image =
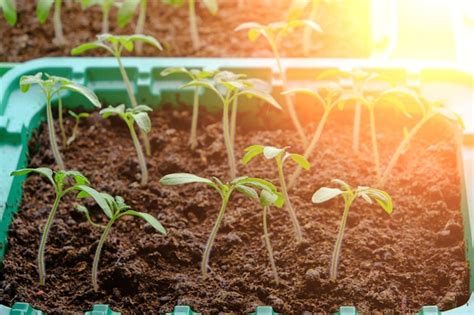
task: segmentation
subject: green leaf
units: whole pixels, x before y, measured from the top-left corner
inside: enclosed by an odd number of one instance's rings
[[[392,199],[390,195],[384,191],[378,189],[372,188],[365,188],[366,187],[362,188],[363,193],[364,192],[376,201],[382,208],[384,210],[390,215],[393,211],[393,204]]]
[[[193,183],[204,183],[210,185],[214,185],[214,183],[210,180],[209,179],[200,177],[193,174],[185,173],[172,173],[174,174],[170,174],[166,175],[160,179],[160,183],[164,185],[179,185]]]
[[[76,184],[81,185],[87,185],[91,183],[89,181],[81,172],[73,170],[69,170],[71,171],[62,171],[66,178],[67,177],[72,177],[76,183]]]
[[[135,122],[136,122],[140,129],[146,133],[149,133],[151,129],[151,121],[147,113],[145,112],[141,112],[139,113],[133,113],[132,115],[133,117]]]
[[[136,211],[132,210],[128,210],[121,215],[128,215],[138,217],[143,219],[149,223],[154,229],[161,233],[165,235],[167,234],[166,230],[158,220],[150,214]]]
[[[54,0],[37,0],[36,14],[40,23],[42,24],[45,23],[46,20],[49,14],[49,12],[54,2]]]
[[[264,207],[270,206],[278,200],[278,196],[275,194],[271,192],[266,190],[262,190],[260,196],[259,200],[261,205]]]
[[[203,87],[208,89],[212,91],[219,97],[222,102],[223,103],[224,103],[224,99],[223,99],[222,95],[210,81],[206,80],[194,80],[180,87],[180,89],[190,87]]]
[[[71,55],[79,55],[90,50],[97,49],[99,48],[108,50],[110,53],[110,48],[108,47],[104,44],[100,42],[96,41],[97,42],[91,42],[80,45],[76,47],[71,50]]]
[[[218,12],[218,5],[217,0],[203,0],[204,5],[205,5],[208,10],[212,15],[216,15]]]
[[[322,203],[329,200],[334,198],[343,193],[343,191],[337,188],[333,188],[323,187],[317,191],[313,194],[312,198],[312,202],[315,203]]]
[[[300,166],[304,169],[306,170],[310,169],[311,166],[309,162],[303,155],[292,153],[293,154],[289,154],[289,157]]]
[[[130,110],[134,113],[146,112],[150,112],[154,110],[150,107],[146,105],[139,105],[135,107]]]
[[[177,6],[175,7],[179,7],[183,5],[184,4],[184,0],[161,0],[162,3]]]
[[[244,149],[245,153],[246,152],[244,156],[241,161],[244,165],[251,161],[253,158],[262,153],[263,153],[264,146],[260,145],[253,145]]]
[[[117,23],[120,28],[122,28],[128,24],[129,24],[135,14],[135,12],[140,2],[140,0],[124,0],[120,7],[118,12],[117,15]]]
[[[86,87],[76,83],[72,82],[73,83],[66,84],[61,87],[64,89],[74,91],[86,97],[95,107],[100,108],[101,108],[101,104],[96,94],[90,89]]]
[[[133,34],[135,35],[127,36],[127,40],[130,42],[136,42],[136,41],[145,43],[155,47],[156,48],[160,50],[163,50],[163,48],[159,41],[153,37],[151,36],[139,34]]]
[[[238,184],[235,187],[237,190],[246,196],[252,199],[256,200],[259,198],[258,195],[258,194],[255,189],[252,188],[244,185]]]
[[[53,178],[53,172],[52,170],[48,168],[41,167],[39,168],[27,168],[21,169],[11,172],[10,176],[21,176],[26,175],[33,172],[33,173],[37,173],[47,178],[56,189],[56,184]]]
[[[331,181],[339,185],[345,189],[346,190],[352,190],[351,186],[344,181],[339,179],[332,179]]]
[[[112,218],[113,214],[113,212],[110,206],[110,204],[111,196],[105,193],[101,193],[90,187],[86,185],[77,185],[77,189],[82,192],[78,194],[77,198],[82,198],[89,197],[93,198],[108,218]]]
[[[42,84],[43,82],[42,78],[43,74],[40,72],[33,75],[26,75],[21,77],[20,80],[20,88],[22,92],[27,92],[32,84]]]
[[[251,185],[256,187],[262,189],[270,191],[275,192],[277,191],[276,187],[270,182],[259,178],[255,178],[249,177],[247,178],[243,178],[243,179],[236,182],[237,185]]]
[[[122,104],[115,107],[114,107],[110,105],[106,108],[101,110],[99,113],[103,118],[107,118],[113,115],[123,115],[125,112],[125,106],[126,105]]]
[[[245,95],[251,97],[255,97],[263,100],[271,105],[276,108],[281,110],[282,108],[278,102],[269,94],[259,90],[255,89],[247,89],[237,94],[240,95]]]
[[[173,74],[180,73],[184,73],[189,74],[189,72],[186,68],[182,67],[170,67],[165,69],[159,74],[162,76],[167,76]]]
[[[16,5],[14,0],[0,0],[0,8],[3,12],[4,17],[7,22],[12,26],[16,25],[17,20],[17,16]]]
[[[283,153],[286,149],[288,147],[282,148],[278,148],[270,146],[265,146],[263,149],[263,154],[266,159],[272,159]]]

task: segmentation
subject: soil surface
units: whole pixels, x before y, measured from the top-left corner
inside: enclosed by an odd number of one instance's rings
[[[272,54],[268,45],[263,38],[254,43],[249,41],[245,32],[234,32],[234,28],[245,22],[253,22],[266,23],[284,20],[287,16],[290,0],[272,0],[269,7],[265,1],[244,0],[245,7],[239,8],[237,0],[219,0],[219,13],[213,17],[198,0],[198,25],[202,46],[198,49],[193,48],[188,29],[188,16],[187,5],[180,8],[164,4],[159,0],[149,0],[145,29],[144,33],[155,37],[164,43],[167,48],[162,53],[151,47],[144,47],[143,56],[172,56],[223,57],[271,57]],[[15,27],[8,25],[4,19],[0,17],[0,61],[18,62],[48,56],[70,56],[70,50],[80,44],[95,40],[97,34],[101,33],[101,24],[102,14],[98,6],[82,11],[78,3],[70,1],[72,5],[63,4],[62,17],[64,33],[68,43],[64,45],[58,45],[53,41],[54,31],[52,20],[52,10],[46,24],[40,24],[35,13],[35,0],[17,0],[18,21]],[[321,5],[317,20],[324,32],[313,37],[314,43],[309,55],[315,57],[343,57],[362,58],[368,56],[368,0],[348,1],[343,0]],[[301,57],[303,55],[301,47],[302,29],[289,35],[282,45],[283,56]],[[116,25],[116,9],[112,9],[110,19],[110,33],[129,34],[134,33],[136,18],[125,28],[119,29]],[[94,55],[105,55],[105,52],[97,51]]]
[[[65,197],[51,231],[46,253],[47,286],[39,287],[36,265],[36,256],[39,238],[54,197],[52,187],[39,176],[30,176],[25,183],[21,210],[14,219],[9,235],[9,249],[4,260],[0,281],[0,303],[10,305],[16,301],[27,301],[51,315],[83,311],[95,303],[106,303],[128,315],[171,311],[174,304],[187,304],[204,313],[236,313],[249,312],[259,305],[272,305],[277,311],[289,314],[332,313],[341,305],[355,305],[363,314],[406,313],[418,311],[421,306],[437,304],[444,310],[464,304],[468,298],[468,267],[465,258],[455,143],[452,130],[445,121],[431,121],[419,134],[399,162],[385,189],[393,198],[395,207],[391,217],[379,208],[359,200],[351,207],[340,261],[338,279],[334,284],[328,280],[328,269],[343,206],[342,199],[318,205],[311,204],[311,194],[322,186],[330,185],[333,178],[342,179],[353,185],[370,185],[375,182],[366,116],[364,112],[360,154],[353,154],[351,147],[352,114],[348,111],[332,113],[313,158],[312,169],[303,173],[299,187],[290,192],[306,241],[298,246],[294,240],[289,217],[284,209],[270,209],[269,222],[277,269],[282,280],[280,284],[274,282],[262,237],[262,208],[239,193],[233,195],[211,255],[209,280],[202,281],[200,275],[201,254],[220,206],[220,198],[214,190],[198,184],[167,188],[158,183],[162,175],[175,172],[190,172],[204,177],[217,176],[225,181],[228,170],[220,123],[218,117],[201,112],[199,133],[199,148],[193,153],[187,145],[190,114],[188,110],[167,108],[153,112],[151,139],[153,154],[148,160],[150,182],[147,188],[140,188],[136,156],[124,122],[114,118],[103,121],[96,113],[80,125],[81,136],[70,146],[62,149],[67,167],[81,170],[96,189],[121,196],[134,208],[155,215],[169,231],[167,236],[159,235],[141,219],[127,218],[117,222],[104,248],[99,269],[100,293],[94,293],[90,281],[90,270],[99,235],[73,207],[73,196]],[[296,133],[289,129],[247,130],[238,129],[236,151],[239,158],[247,145],[258,144],[290,146],[293,152],[300,152]],[[413,123],[388,110],[377,112],[378,134],[382,165],[386,164],[403,136],[402,127]],[[54,166],[45,126],[30,141],[30,167]],[[251,175],[278,182],[274,163],[258,158],[246,166],[239,165],[239,175]],[[94,221],[105,222],[100,209],[88,200]],[[313,122],[306,127],[309,136],[316,126]],[[73,120],[67,120],[68,133],[72,128]],[[289,175],[294,166],[287,164],[286,171]]]

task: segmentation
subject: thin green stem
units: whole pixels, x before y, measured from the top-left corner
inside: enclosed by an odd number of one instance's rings
[[[222,119],[223,126],[224,140],[227,152],[228,158],[228,162],[230,170],[230,178],[235,178],[236,176],[236,169],[235,158],[232,144],[231,139],[229,127],[229,95],[227,95],[225,101],[223,105],[223,121]]]
[[[200,46],[200,41],[199,34],[197,26],[197,19],[195,9],[195,0],[188,0],[189,12],[189,21],[190,33],[192,41],[193,47],[194,49],[198,49]]]
[[[94,257],[92,269],[92,281],[93,287],[95,292],[97,292],[99,288],[98,283],[98,267],[102,249],[114,222],[115,222],[115,218],[112,218],[108,223],[105,228],[99,240],[99,241]]]
[[[294,234],[295,232],[295,237],[298,243],[302,242],[303,240],[301,229],[294,209],[291,203],[288,192],[284,175],[283,168],[283,163],[280,157],[276,158],[277,165],[280,185],[285,201],[285,206],[289,214],[293,226]]]
[[[211,251],[218,231],[224,216],[225,212],[231,193],[231,191],[224,193],[222,200],[222,204],[216,221],[212,229],[207,242],[203,256],[201,267],[201,270],[203,279],[207,278],[208,263],[209,261]]]
[[[148,173],[146,161],[140,142],[135,131],[134,125],[134,121],[132,119],[131,121],[127,121],[127,124],[129,128],[132,139],[137,155],[138,161],[141,171],[141,184],[142,186],[146,186],[148,182]]]
[[[306,149],[304,153],[304,158],[309,159],[312,155],[316,148],[329,115],[332,108],[326,107],[324,111],[323,115],[320,120],[313,136],[309,145]],[[295,185],[301,173],[302,169],[299,164],[293,173],[290,178],[289,185],[290,190]]]
[[[62,143],[64,145],[66,145],[67,141],[64,125],[63,118],[62,97],[61,99],[61,97],[59,93],[61,92],[58,92],[58,112],[59,124],[61,133]]]
[[[102,19],[102,34],[110,33],[109,32],[109,16],[110,8],[106,7],[103,7],[102,12],[103,10]]]
[[[146,16],[147,2],[147,0],[141,0],[140,3],[139,14],[137,23],[135,31],[136,34],[143,34]],[[136,49],[138,53],[142,53],[142,44],[143,43],[139,42],[136,45]]]
[[[47,99],[47,119],[49,138],[50,144],[54,159],[55,159],[57,165],[58,165],[59,169],[64,170],[65,168],[58,146],[57,142],[56,137],[52,112],[51,97],[48,92]]]
[[[79,119],[76,118],[74,126],[72,132],[72,133],[68,140],[67,138],[67,143],[65,144],[69,145],[75,140],[77,136],[79,123]]]
[[[199,87],[195,87],[194,93],[193,106],[192,122],[191,127],[189,143],[191,147],[192,151],[193,150],[197,147],[197,127],[199,111]]]
[[[52,224],[59,206],[60,201],[62,197],[62,192],[56,194],[53,206],[50,212],[42,234],[42,235],[38,252],[38,268],[40,280],[40,285],[45,285],[46,274],[45,265],[45,249],[50,230]]]
[[[279,278],[274,259],[273,252],[272,248],[268,231],[267,215],[268,213],[268,206],[264,206],[266,207],[263,207],[263,222],[264,238],[272,270],[276,282],[279,283],[280,279]]]
[[[235,153],[235,142],[236,128],[237,116],[238,102],[238,98],[237,96],[233,98],[231,111],[230,130],[230,136],[233,150]]]
[[[138,106],[137,100],[136,100],[132,85],[127,74],[124,66],[121,60],[120,54],[116,53],[115,56],[117,60],[119,67],[120,72],[126,87],[127,92],[129,96],[132,108],[134,108]],[[141,130],[140,135],[140,136],[143,142],[145,148],[145,152],[147,156],[151,156],[151,148],[149,140],[147,134]]]
[[[300,122],[296,111],[294,107],[293,100],[290,94],[285,94],[285,100],[287,109],[294,126],[300,138],[301,138],[302,144],[305,148],[308,146],[308,141],[303,128]],[[276,43],[270,39],[269,42],[275,57],[279,73],[280,79],[282,82],[284,92],[287,89],[287,81],[286,74],[283,70],[281,63],[281,60]]]
[[[62,0],[55,0],[55,5],[53,19],[54,29],[55,33],[55,37],[58,43],[60,44],[64,44],[65,42],[62,26],[61,17],[61,4]]]
[[[344,233],[345,228],[350,207],[353,201],[354,196],[351,196],[346,202],[345,198],[345,206],[342,218],[340,224],[335,245],[332,255],[330,269],[330,280],[336,280],[337,276],[337,270],[342,244]]]
[[[376,135],[376,130],[375,121],[374,108],[372,105],[369,109],[370,121],[371,135],[372,147],[374,159],[374,163],[376,175],[378,180],[380,180],[381,176],[380,165],[380,159],[379,155],[378,146]]]

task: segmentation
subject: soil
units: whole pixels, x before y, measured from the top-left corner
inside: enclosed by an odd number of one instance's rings
[[[165,56],[228,57],[272,57],[268,44],[262,39],[253,44],[248,40],[245,32],[234,32],[234,28],[243,22],[267,23],[286,19],[290,0],[271,0],[271,6],[265,5],[265,1],[254,1],[246,0],[247,4],[243,8],[239,8],[236,0],[227,0],[219,1],[220,10],[217,16],[212,16],[201,3],[197,6],[198,24],[202,45],[199,49],[194,49],[189,35],[187,5],[177,9],[173,6],[163,4],[160,0],[149,0],[147,16],[144,33],[155,37],[164,43],[167,48],[162,53],[151,47],[144,47],[142,56]],[[98,6],[82,11],[79,4],[75,2],[71,5],[64,4],[62,12],[63,30],[68,43],[61,46],[54,43],[54,30],[52,22],[52,11],[45,25],[40,24],[35,14],[36,1],[28,0],[17,0],[18,21],[15,27],[8,25],[4,19],[0,17],[0,61],[17,62],[48,56],[70,56],[70,50],[79,44],[95,40],[97,34],[101,34],[101,21],[102,15]],[[322,3],[317,20],[325,32],[314,36],[314,44],[309,55],[315,57],[342,57],[363,58],[368,56],[369,52],[368,42],[369,38],[369,13],[367,0],[356,1],[336,1],[331,4]],[[283,56],[299,57],[303,55],[301,47],[301,30],[290,35],[282,45]],[[116,10],[112,10],[110,18],[111,33],[122,34],[134,33],[136,19],[125,28],[119,29],[116,25]],[[96,51],[94,55],[105,55],[105,52]]]
[[[438,304],[443,311],[464,304],[468,298],[468,267],[465,257],[462,217],[460,211],[460,179],[457,171],[455,143],[451,127],[446,122],[434,120],[425,126],[402,157],[384,189],[393,197],[395,208],[391,216],[379,208],[359,200],[351,207],[340,261],[338,279],[335,283],[328,281],[328,269],[343,205],[340,199],[317,205],[311,203],[311,194],[320,187],[331,185],[330,179],[340,178],[353,185],[371,185],[375,180],[371,155],[368,125],[364,115],[360,154],[352,154],[351,143],[352,114],[347,111],[333,113],[324,131],[310,171],[303,172],[298,189],[293,189],[290,194],[304,232],[305,242],[296,245],[287,212],[283,209],[271,209],[269,216],[271,239],[281,283],[274,282],[262,237],[262,211],[257,204],[237,193],[233,195],[211,255],[209,280],[203,281],[200,276],[200,262],[203,249],[220,206],[220,198],[214,190],[198,184],[167,188],[158,183],[162,175],[175,172],[189,172],[205,177],[216,176],[225,180],[228,170],[219,118],[202,111],[199,132],[199,147],[194,153],[187,146],[190,111],[168,108],[153,112],[153,128],[150,136],[153,153],[148,160],[150,182],[147,188],[140,188],[137,161],[129,135],[124,123],[116,119],[103,120],[96,114],[80,125],[81,136],[69,147],[62,149],[67,166],[84,172],[96,189],[121,196],[136,209],[156,216],[168,230],[168,236],[162,236],[140,219],[128,218],[117,222],[104,248],[99,271],[100,292],[94,293],[90,281],[90,270],[99,235],[73,207],[73,196],[65,197],[52,229],[46,251],[47,284],[39,287],[36,265],[36,256],[39,238],[53,200],[53,188],[37,175],[26,179],[21,207],[10,229],[9,244],[0,278],[0,303],[10,305],[16,301],[25,301],[50,314],[80,313],[96,303],[105,303],[126,314],[147,314],[170,311],[177,304],[186,304],[205,314],[251,312],[257,305],[272,305],[276,311],[291,314],[330,313],[345,305],[354,305],[363,314],[405,314],[418,311],[423,305]],[[238,130],[235,149],[239,158],[247,145],[257,144],[291,146],[291,151],[300,152],[297,134],[283,124],[278,129]],[[396,113],[384,109],[377,112],[378,134],[382,165],[386,164],[403,136],[402,126],[413,124]],[[54,166],[44,125],[30,142],[30,167]],[[278,183],[274,164],[258,158],[247,166],[239,165],[239,175],[249,174]],[[105,221],[99,208],[89,201],[94,221]],[[306,125],[308,135],[313,133],[315,122]],[[286,171],[289,175],[294,166],[288,164]],[[69,133],[74,122],[67,119]]]

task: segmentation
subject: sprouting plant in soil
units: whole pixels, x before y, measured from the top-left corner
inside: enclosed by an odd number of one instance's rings
[[[125,216],[131,216],[141,218],[151,225],[154,229],[162,234],[166,235],[166,230],[158,220],[150,214],[133,210],[130,206],[126,204],[123,198],[119,196],[113,197],[106,193],[97,192],[95,189],[85,186],[81,187],[82,191],[78,194],[78,198],[93,198],[105,214],[108,220],[107,224],[103,226],[92,221],[87,208],[81,205],[76,207],[80,212],[84,213],[88,221],[95,227],[102,228],[103,230],[96,249],[93,262],[92,271],[92,284],[95,291],[97,292],[99,288],[98,283],[98,270],[100,258],[103,246],[105,243],[114,223],[121,218]]]
[[[64,37],[62,23],[61,18],[61,14],[62,0],[37,0],[36,14],[40,23],[42,24],[45,23],[48,17],[50,10],[54,3],[53,21],[55,36],[55,40],[57,44],[62,45],[66,43],[66,41]]]
[[[363,186],[353,188],[345,182],[339,179],[335,179],[332,181],[340,186],[339,188],[322,187],[312,195],[312,202],[317,204],[322,203],[341,195],[344,200],[344,209],[338,232],[334,249],[332,254],[329,273],[330,279],[334,281],[337,277],[337,270],[341,251],[345,228],[350,208],[355,200],[360,197],[372,205],[373,200],[389,214],[391,214],[393,210],[393,205],[392,200],[389,194],[381,190]]]
[[[6,21],[12,26],[16,25],[17,19],[17,15],[16,4],[15,0],[0,0],[0,9],[3,13],[3,15]]]
[[[229,182],[225,183],[214,177],[212,180],[187,173],[175,173],[173,174],[168,174],[160,179],[160,183],[164,185],[179,185],[195,183],[203,183],[216,190],[219,194],[222,200],[221,207],[207,242],[203,255],[201,266],[202,277],[206,278],[208,274],[209,260],[212,248],[219,229],[225,214],[231,195],[235,190],[254,200],[259,200],[259,195],[255,189],[260,189],[265,190],[272,194],[278,194],[275,186],[271,183],[263,179],[247,177],[246,176],[236,178]]]
[[[230,178],[236,178],[236,167],[234,150],[234,146],[232,140],[232,134],[235,135],[235,114],[232,120],[230,123],[229,111],[231,104],[237,105],[233,102],[240,96],[254,97],[262,100],[268,103],[278,109],[282,108],[271,95],[267,89],[262,89],[262,84],[255,84],[255,79],[245,79],[245,75],[237,74],[227,71],[221,71],[214,75],[213,81],[194,80],[182,86],[185,87],[203,87],[212,91],[217,95],[223,106],[223,116],[222,121],[224,138],[230,171]],[[233,133],[229,125],[233,125],[234,129]]]
[[[117,0],[81,0],[81,5],[83,9],[87,9],[94,6],[99,6],[102,12],[102,33],[108,33],[109,31],[109,16],[111,9],[115,6],[113,5],[118,5]]]
[[[45,284],[46,275],[44,254],[45,256],[45,249],[49,233],[61,201],[64,196],[70,192],[83,190],[89,188],[89,182],[86,177],[77,171],[64,171],[62,170],[55,172],[48,168],[26,168],[17,170],[11,173],[11,176],[23,176],[32,173],[38,174],[46,178],[52,185],[55,191],[55,197],[53,205],[50,211],[42,233],[38,254],[38,268],[41,286]]]
[[[382,174],[379,182],[379,186],[383,187],[388,178],[388,177],[401,155],[403,154],[414,137],[425,124],[433,118],[439,115],[451,121],[460,128],[464,129],[464,123],[462,118],[456,113],[447,107],[440,101],[430,101],[420,97],[415,93],[405,89],[403,94],[410,97],[410,98],[419,109],[421,116],[420,120],[410,129],[404,129],[404,138],[398,146]]]
[[[52,111],[52,97],[57,96],[58,98],[59,120],[61,132],[65,145],[65,134],[62,117],[62,105],[61,92],[65,90],[79,93],[85,96],[95,107],[100,108],[101,105],[97,97],[91,89],[76,83],[66,78],[45,74],[46,78],[43,80],[43,73],[38,73],[35,75],[30,75],[22,76],[20,80],[20,87],[22,92],[27,92],[32,85],[37,85],[40,87],[46,98],[46,110],[49,139],[52,152],[57,165],[61,169],[65,168],[57,143]]]
[[[120,72],[130,99],[131,106],[134,108],[139,106],[134,93],[134,88],[128,76],[121,59],[124,49],[129,52],[133,52],[136,42],[142,42],[153,46],[160,50],[163,49],[159,41],[153,37],[139,34],[131,35],[120,35],[102,34],[97,36],[97,41],[83,44],[71,50],[71,55],[79,55],[94,49],[104,49],[110,53],[114,57],[115,57],[118,63]],[[141,135],[144,145],[146,154],[149,156],[151,152],[150,144],[146,133],[142,132]]]
[[[121,4],[117,15],[118,23],[118,27],[125,27],[131,21],[134,16],[137,9],[139,6],[139,11],[138,18],[135,29],[135,34],[143,34],[146,17],[147,6],[148,4],[148,0],[124,0]],[[142,52],[142,43],[138,42],[136,46],[137,52],[140,53]]]
[[[214,76],[215,72],[208,71],[196,69],[187,69],[180,67],[174,67],[172,68],[167,68],[161,72],[161,76],[166,76],[174,74],[184,74],[190,77],[191,81],[201,81],[208,82]],[[193,96],[193,107],[191,128],[190,133],[189,144],[193,150],[197,147],[197,130],[199,110],[199,93],[200,87],[195,85]]]
[[[302,231],[293,206],[290,200],[284,172],[284,164],[289,158],[291,160],[301,167],[307,170],[310,168],[310,164],[306,158],[299,154],[287,152],[288,147],[282,148],[278,148],[270,146],[257,145],[253,145],[246,148],[244,157],[242,159],[242,163],[245,165],[258,155],[263,154],[264,158],[268,160],[275,160],[276,165],[278,172],[279,181],[281,190],[282,191],[286,207],[290,217],[297,242],[303,241]]]
[[[318,15],[322,0],[294,0],[291,5],[289,9],[289,20],[301,18],[305,13],[305,12],[309,11],[308,19],[312,21],[316,21]],[[312,44],[312,40],[313,30],[309,27],[305,27],[303,34],[303,51],[304,55],[309,55],[311,48]],[[327,3],[330,0],[326,0]]]
[[[148,184],[148,173],[146,161],[140,142],[135,131],[135,122],[140,130],[146,134],[150,133],[151,127],[151,122],[148,113],[153,110],[145,105],[139,105],[136,107],[126,109],[124,104],[120,105],[116,107],[110,106],[100,111],[103,118],[107,118],[114,115],[118,116],[127,124],[137,155],[138,161],[141,171],[141,185],[144,186]]]
[[[201,44],[198,29],[197,23],[196,6],[196,0],[187,0],[188,4],[189,28],[190,33],[193,46],[194,49],[197,49],[201,47]],[[203,0],[202,3],[207,9],[211,15],[216,15],[218,12],[218,4],[217,0]],[[182,6],[186,0],[161,0],[165,3],[171,4],[178,7]]]
[[[321,27],[315,22],[308,20],[302,20],[294,19],[294,20],[275,22],[265,25],[253,22],[244,23],[238,26],[235,31],[247,30],[249,40],[253,42],[257,40],[261,36],[265,37],[271,48],[278,67],[278,73],[283,86],[283,91],[288,88],[286,73],[282,66],[279,49],[281,43],[285,36],[296,28],[306,26],[317,32],[322,32]],[[287,94],[285,97],[286,107],[295,128],[305,148],[307,147],[308,143],[307,139],[293,103],[291,96]]]
[[[89,117],[90,115],[89,113],[85,112],[80,113],[76,113],[72,111],[68,111],[69,115],[73,117],[75,121],[71,136],[67,139],[67,145],[70,145],[77,137],[79,133],[79,124],[81,119],[85,119]]]

